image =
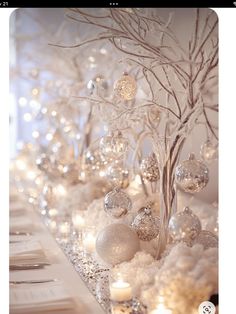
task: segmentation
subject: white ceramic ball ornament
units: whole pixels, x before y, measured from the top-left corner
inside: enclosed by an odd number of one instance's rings
[[[128,226],[124,224],[116,223],[107,226],[99,232],[96,242],[96,250],[101,259],[108,264],[112,265],[116,265],[123,262],[131,260],[140,247],[139,240],[137,234]]]

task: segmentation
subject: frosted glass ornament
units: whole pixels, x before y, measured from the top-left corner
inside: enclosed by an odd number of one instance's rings
[[[128,148],[128,140],[125,138],[123,136],[121,132],[117,132],[119,133],[116,135],[113,133],[110,134],[101,138],[99,146],[102,154],[108,158],[113,159],[118,159],[122,157],[126,152]]]
[[[159,218],[156,217],[154,218],[151,213],[151,208],[148,204],[148,206],[141,208],[131,224],[131,228],[136,231],[137,234],[140,240],[145,241],[150,241],[158,236],[160,227],[160,222]]]
[[[200,152],[201,157],[205,162],[210,163],[213,161],[218,159],[218,146],[217,144],[213,144],[210,140],[208,140],[203,144],[202,144]]]
[[[127,74],[124,74],[115,84],[114,88],[115,92],[121,99],[126,100],[133,100],[137,92],[137,84],[135,79],[131,76]]]
[[[120,218],[124,216],[130,211],[132,207],[132,203],[131,200],[127,194],[119,189],[120,188],[116,188],[110,192],[105,196],[104,201],[104,210],[111,216],[115,218]]]
[[[125,261],[128,261],[133,258],[135,254],[139,249],[139,240],[137,235],[129,226],[122,224],[113,224],[109,225],[99,232],[96,242],[96,250],[99,256],[108,264],[115,265]]]
[[[158,166],[158,162],[156,157],[154,153],[152,153],[152,154],[146,157],[141,161],[140,168],[143,178],[150,182],[155,182],[159,180],[160,176],[160,174]]]
[[[189,159],[187,160],[182,161],[176,168],[175,175],[175,179],[177,183],[185,192],[194,193],[200,192],[207,184],[209,180],[209,171],[207,167],[202,161],[198,160],[196,160],[194,154],[190,154]]]
[[[171,218],[169,222],[168,231],[169,229],[169,234],[174,241],[183,241],[188,242],[188,243],[192,241],[200,234],[201,230],[201,224],[200,220],[192,211],[192,210],[187,207],[185,207],[183,211],[175,213]]]
[[[128,186],[129,182],[129,171],[122,166],[122,165],[114,163],[114,164],[108,167],[107,172],[107,177],[115,186],[119,186],[120,187],[125,188]]]
[[[193,246],[195,244],[199,244],[203,245],[204,249],[212,248],[217,247],[218,247],[218,238],[211,232],[206,230],[202,230],[198,236],[197,236],[193,242]]]

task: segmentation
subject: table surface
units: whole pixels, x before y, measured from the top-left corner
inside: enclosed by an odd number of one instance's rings
[[[73,313],[76,314],[104,314],[103,310],[80,277],[57,244],[54,239],[45,226],[37,213],[33,212],[31,208],[24,203],[24,205],[18,201],[10,202],[10,207],[17,206],[16,202],[21,206],[27,207],[27,216],[33,221],[34,229],[32,239],[39,240],[51,264],[43,269],[32,270],[10,271],[10,280],[20,280],[57,278],[57,279],[62,281],[76,303],[76,307]],[[25,236],[14,236],[14,239],[25,238]],[[12,240],[13,236],[9,239]]]

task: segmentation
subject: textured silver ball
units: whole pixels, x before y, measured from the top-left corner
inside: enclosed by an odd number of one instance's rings
[[[121,165],[115,163],[107,168],[107,178],[116,186],[123,187],[121,188],[126,188],[129,184],[129,172],[128,170],[123,168]]]
[[[198,236],[196,238],[193,243],[193,245],[195,244],[199,244],[203,245],[204,249],[212,248],[217,247],[218,247],[218,238],[211,232],[206,230],[202,230]]]
[[[190,154],[189,160],[185,160],[180,163],[176,168],[175,177],[176,181],[178,184],[185,192],[194,193],[200,192],[207,184],[209,180],[209,171],[207,167],[202,161],[198,160],[196,160],[194,154]]]
[[[99,256],[108,264],[115,265],[123,262],[128,261],[133,258],[135,254],[139,249],[139,240],[137,235],[129,226],[122,224],[111,224],[99,232],[96,242],[96,250]]]
[[[210,163],[213,161],[218,159],[218,146],[217,144],[213,144],[210,140],[207,140],[201,147],[200,153],[201,157],[205,162]]]
[[[155,217],[155,218],[152,216],[150,207],[145,207],[141,208],[131,224],[131,228],[136,231],[137,234],[140,240],[145,241],[150,241],[158,236],[159,232],[160,225],[160,221],[159,218]]]
[[[153,152],[150,156],[146,157],[141,161],[140,168],[142,175],[147,181],[151,182],[155,182],[159,180],[160,176],[157,159],[154,153]]]
[[[115,218],[119,218],[124,216],[130,211],[132,207],[132,203],[131,200],[127,194],[119,189],[120,188],[116,188],[110,192],[105,196],[104,201],[104,210],[111,216]]]
[[[115,134],[108,135],[101,138],[99,146],[102,154],[106,157],[109,158],[114,159],[118,159],[122,157],[126,152],[128,148],[128,140],[124,137],[123,136],[121,132],[119,132],[118,135],[113,135]]]
[[[124,100],[133,100],[137,92],[137,84],[134,78],[129,75],[125,74],[115,83],[115,85],[114,89],[117,95]]]
[[[201,223],[198,217],[187,207],[184,210],[173,215],[170,220],[169,223],[168,230],[169,228],[169,234],[174,241],[183,241],[188,242],[188,243],[192,241],[200,234],[201,230]]]

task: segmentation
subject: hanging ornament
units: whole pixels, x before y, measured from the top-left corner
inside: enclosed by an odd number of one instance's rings
[[[86,170],[97,171],[101,170],[104,166],[104,162],[105,162],[104,158],[102,158],[102,157],[99,150],[89,150],[89,149],[85,152],[83,160],[83,166]]]
[[[137,92],[137,84],[134,78],[126,73],[124,73],[124,74],[115,84],[114,90],[119,97],[124,100],[133,100]]]
[[[218,238],[211,232],[206,230],[202,230],[198,236],[197,236],[193,242],[193,245],[198,244],[199,244],[203,245],[204,249],[212,248],[217,247],[218,247]]]
[[[115,218],[119,218],[124,216],[130,211],[132,207],[132,203],[131,200],[127,194],[119,189],[120,188],[115,188],[115,189],[111,191],[107,194],[106,195],[104,199],[104,210],[111,216]]]
[[[192,193],[196,193],[202,190],[207,184],[209,180],[209,171],[207,167],[202,161],[198,160],[196,160],[194,154],[190,154],[188,160],[184,160],[178,165],[176,169],[175,176],[176,181],[181,188],[186,192]]]
[[[128,187],[129,183],[129,171],[126,169],[121,165],[117,163],[115,163],[108,167],[107,172],[107,178],[116,186],[120,186],[118,187],[124,188]]]
[[[126,152],[128,148],[128,140],[125,138],[123,136],[121,132],[117,132],[119,133],[116,135],[114,133],[108,134],[108,135],[101,138],[99,146],[102,154],[108,158],[113,159],[118,159],[122,157]]]
[[[210,140],[207,140],[201,147],[200,153],[201,157],[205,162],[210,163],[213,161],[218,159],[218,146],[217,144],[213,144]]]
[[[131,224],[132,229],[135,230],[140,240],[145,241],[150,241],[158,236],[159,232],[160,224],[160,219],[156,217],[154,218],[151,213],[151,207],[152,206],[148,205],[146,207],[142,207],[139,211],[139,212],[135,217],[132,223]]]
[[[112,224],[107,226],[99,232],[96,242],[96,250],[99,256],[108,264],[115,265],[125,261],[128,261],[133,258],[135,254],[139,249],[139,240],[137,235],[129,226],[122,224]]]
[[[169,226],[168,227],[171,238],[175,241],[184,241],[188,243],[189,243],[197,237],[201,231],[201,223],[198,217],[187,207],[185,207],[183,211],[175,213],[171,218],[169,222]]]
[[[152,154],[146,157],[141,161],[140,168],[143,178],[150,182],[155,182],[159,180],[160,176],[157,159],[154,153],[152,153]]]

